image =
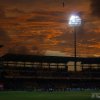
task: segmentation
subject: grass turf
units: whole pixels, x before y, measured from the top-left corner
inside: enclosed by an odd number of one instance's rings
[[[37,92],[23,91],[5,91],[3,92],[4,91],[0,92],[0,100],[97,100],[92,98],[91,97],[91,93],[95,93],[92,91],[71,91],[67,92],[69,91],[65,92]]]

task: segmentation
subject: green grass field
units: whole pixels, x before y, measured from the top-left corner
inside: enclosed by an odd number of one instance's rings
[[[91,97],[91,93],[95,93],[92,91],[71,91],[67,92],[69,91],[65,92],[38,92],[24,91],[3,91],[1,92],[0,93],[0,100],[97,100],[92,98]]]

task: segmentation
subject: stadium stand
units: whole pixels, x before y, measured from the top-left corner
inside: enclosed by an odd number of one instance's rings
[[[87,88],[91,89],[100,88],[100,58],[81,58],[77,57],[75,61],[75,58],[73,57],[65,57],[47,56],[42,56],[30,55],[12,54],[6,54],[0,58],[0,90],[32,90],[37,91],[35,90],[42,91],[55,91],[53,90],[62,91],[69,90],[74,88],[79,89],[87,89]],[[81,70],[77,71],[78,72],[68,70],[70,66],[68,66],[68,62],[72,62],[73,61],[82,62],[76,67],[80,67]],[[71,66],[74,67],[74,65]]]

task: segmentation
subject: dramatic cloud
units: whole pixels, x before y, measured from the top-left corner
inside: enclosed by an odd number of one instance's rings
[[[4,29],[0,28],[0,41],[5,42],[9,41],[10,40],[9,36],[8,36],[6,31]]]
[[[0,7],[0,19],[3,18],[5,18],[5,13],[3,9],[3,8]]]
[[[97,18],[94,17],[90,15],[91,10],[90,5],[91,1],[93,3],[91,4],[93,14],[94,12],[93,8],[94,9],[98,12],[96,6],[93,6],[97,0],[91,0],[93,1],[88,0],[38,0],[2,0],[0,3],[2,6],[0,9],[0,35],[1,33],[0,41],[1,43],[5,43],[5,47],[4,51],[12,53],[35,54],[43,55],[44,54],[52,55],[73,56],[74,50],[74,35],[73,28],[68,25],[68,19],[71,13],[75,12],[79,12],[80,13],[82,18],[90,21],[90,22],[86,22],[80,27],[79,27],[77,35],[77,55],[80,56],[89,56],[100,55],[99,51],[100,45],[100,40],[99,36],[100,32],[100,23]],[[65,5],[64,8],[62,5],[63,1],[64,1]],[[95,15],[99,17],[98,13]],[[92,23],[91,20],[93,21]]]
[[[92,14],[93,15],[100,17],[100,0],[91,0],[91,4]]]
[[[5,43],[9,42],[10,38],[7,32],[7,30],[5,30],[2,26],[3,23],[2,22],[3,19],[6,19],[6,17],[4,9],[1,7],[0,8],[0,43],[3,44],[7,44]]]

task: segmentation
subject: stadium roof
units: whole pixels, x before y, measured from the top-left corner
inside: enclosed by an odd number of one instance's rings
[[[75,61],[75,60],[80,62],[84,64],[100,64],[100,57],[87,57],[89,58],[77,57],[76,59],[73,57],[68,57],[54,56],[47,56],[39,55],[41,56],[33,55],[29,55],[15,54],[7,54],[1,57],[2,61],[23,61],[27,62],[25,61],[30,62],[40,62],[55,63],[66,63],[70,61]]]

